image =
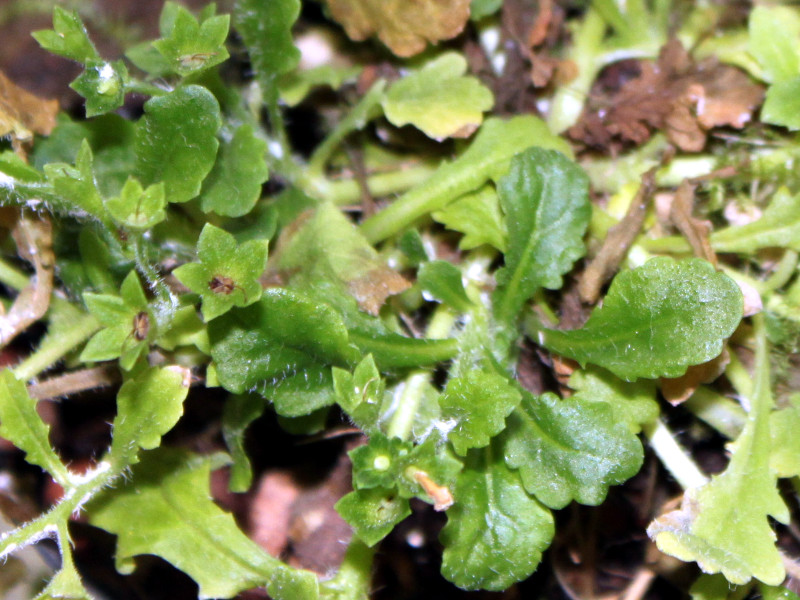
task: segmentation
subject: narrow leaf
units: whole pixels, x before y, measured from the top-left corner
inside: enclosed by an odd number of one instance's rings
[[[792,194],[785,187],[777,190],[760,218],[750,223],[721,229],[711,234],[711,242],[714,249],[719,252],[733,252],[752,253],[763,248],[776,247],[782,247],[800,251],[800,194]]]

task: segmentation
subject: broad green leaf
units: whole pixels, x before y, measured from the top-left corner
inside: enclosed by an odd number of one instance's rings
[[[685,561],[696,561],[705,573],[722,573],[732,584],[744,584],[754,577],[770,585],[778,585],[785,579],[785,570],[775,542],[776,538],[768,519],[769,515],[783,523],[788,523],[791,514],[776,488],[776,477],[770,470],[770,414],[773,404],[770,383],[768,350],[762,327],[756,322],[756,352],[754,388],[750,400],[750,410],[745,428],[734,444],[732,457],[725,471],[703,486],[686,490],[681,508],[663,515],[651,523],[647,531],[661,551]]]
[[[469,452],[465,468],[458,480],[455,491],[455,504],[447,511],[448,521],[440,536],[444,549],[441,574],[463,589],[503,590],[531,575],[540,562],[543,551],[549,546],[554,534],[554,521],[551,512],[526,492],[517,474],[505,465],[497,444]]]
[[[288,374],[277,381],[265,384],[260,392],[272,400],[275,411],[281,416],[291,418],[302,417],[335,403],[336,399],[330,367],[326,365],[312,365],[295,374]]]
[[[173,66],[153,45],[153,41],[147,41],[134,45],[126,50],[125,55],[136,67],[149,74],[149,78],[165,77],[173,72]]]
[[[493,186],[487,185],[474,192],[466,194],[461,198],[449,204],[441,210],[432,213],[433,219],[442,224],[448,229],[465,234],[459,242],[459,248],[463,250],[473,249],[481,245],[486,244],[504,252],[507,244],[507,236],[506,225],[501,212],[497,194]]]
[[[769,461],[772,472],[780,478],[800,476],[800,438],[797,434],[800,429],[800,395],[794,393],[790,398],[790,404],[782,409],[772,412],[769,418],[769,425],[771,440],[771,448]]]
[[[219,104],[212,94],[205,88],[195,85],[189,85],[175,90],[165,95],[152,98],[144,104],[145,116],[137,122],[135,144],[137,160],[135,173],[145,186],[164,181],[167,202],[184,202],[198,195],[203,180],[213,167],[218,147],[216,135],[221,123]]]
[[[123,384],[117,395],[117,415],[113,427],[113,435],[110,453],[111,460],[123,468],[136,462],[139,448],[147,450],[158,447],[162,437],[175,425],[183,413],[183,403],[188,393],[187,370],[178,367],[148,368]]]
[[[604,367],[622,379],[631,380],[638,378],[677,377],[683,374],[688,366],[708,361],[721,353],[725,339],[731,335],[741,320],[743,303],[740,289],[729,277],[716,271],[710,263],[700,259],[690,259],[678,262],[670,258],[653,258],[639,268],[621,273],[615,277],[601,307],[594,310],[589,319],[581,329],[567,331],[546,329],[540,330],[538,342],[550,350],[585,364],[589,363]]]
[[[425,293],[429,294],[438,301],[446,304],[460,312],[469,312],[472,307],[472,303],[469,299],[463,286],[461,271],[454,264],[441,260],[426,262],[418,271],[418,283]]]
[[[659,415],[659,407],[656,397],[656,389],[655,382],[647,380],[641,380],[634,382],[627,382],[619,379],[609,372],[595,367],[590,367],[584,370],[576,370],[569,379],[569,386],[580,394],[581,398],[590,401],[606,402],[612,409],[616,420],[626,422],[633,433],[638,433],[643,425],[653,422]]]
[[[691,587],[690,592],[692,600],[727,600],[730,592],[731,585],[724,576],[717,574],[713,575],[701,574]]]
[[[353,486],[357,489],[365,489],[379,487],[390,489],[395,486],[403,465],[400,459],[408,454],[412,448],[412,444],[396,438],[388,438],[379,432],[370,436],[369,443],[354,449],[349,454],[353,467]]]
[[[233,17],[234,26],[242,37],[248,50],[252,64],[267,100],[271,102],[276,101],[278,96],[278,77],[293,70],[300,60],[300,53],[293,43],[292,28],[300,13],[300,0],[273,0],[266,2],[259,0],[236,0]]]
[[[244,309],[235,310],[209,323],[209,335],[212,345],[212,356],[216,365],[220,384],[236,394],[300,372],[306,368],[332,364],[345,365],[356,360],[355,350],[349,343],[347,330],[339,314],[326,305],[317,303],[304,295],[281,288],[272,288],[265,291],[260,301]]]
[[[231,491],[241,493],[245,492],[251,487],[253,475],[249,458],[244,446],[246,428],[264,413],[265,405],[265,400],[262,396],[255,394],[230,395],[225,404],[222,417],[222,433],[233,462],[231,466],[229,486]]]
[[[800,76],[773,84],[767,91],[765,101],[761,111],[761,119],[767,123],[784,126],[793,131],[800,129],[800,83]]]
[[[0,435],[11,442],[26,453],[26,461],[43,469],[63,486],[68,480],[68,472],[50,444],[49,437],[49,426],[44,423],[36,411],[36,401],[30,398],[24,383],[16,379],[11,370],[3,369],[0,373]]]
[[[267,245],[265,241],[253,240],[238,245],[233,235],[224,230],[207,223],[201,232],[197,247],[199,262],[185,264],[175,269],[174,275],[191,290],[201,296],[203,317],[206,323],[223,314],[235,306],[243,307],[255,303],[261,297],[262,289],[259,279],[266,267],[267,257]]]
[[[163,448],[145,454],[121,487],[104,491],[92,501],[88,511],[91,523],[118,536],[115,559],[118,570],[130,574],[135,568],[134,557],[141,554],[153,554],[161,557],[189,575],[199,586],[199,599],[231,598],[241,591],[266,584],[281,563],[267,554],[237,528],[234,517],[217,506],[209,495],[210,460],[181,450]]]
[[[49,163],[43,168],[48,181],[64,203],[64,208],[81,211],[103,222],[106,218],[102,200],[96,184],[93,169],[93,156],[89,143],[84,139],[77,154],[74,167],[63,163]]]
[[[501,205],[505,214],[508,237],[504,268],[497,272],[498,288],[494,298],[496,318],[505,325],[512,325],[523,305],[541,288],[558,289],[562,283],[562,277],[586,251],[582,239],[591,217],[591,207],[588,197],[588,178],[579,166],[560,153],[553,150],[534,147],[526,150],[513,158],[509,173],[499,181],[498,190]]]
[[[43,30],[37,31],[32,34],[35,39],[45,50],[76,61],[84,63],[94,60],[100,60],[100,56],[88,36],[85,26],[76,11],[68,11],[56,5],[53,10],[53,30]]]
[[[357,536],[369,546],[373,546],[391,532],[395,525],[411,514],[408,500],[400,497],[395,491],[381,488],[372,488],[365,490],[356,490],[346,495],[337,502],[335,507],[344,520],[350,524]]]
[[[503,434],[506,463],[513,469],[518,469],[526,489],[545,505],[555,509],[564,507],[572,500],[589,505],[599,505],[604,499],[610,486],[620,484],[637,473],[642,464],[643,452],[641,444],[626,422],[617,419],[609,404],[585,400],[578,395],[562,399],[548,392],[538,397],[524,392],[522,404],[508,418],[508,426]]]
[[[483,186],[487,181],[501,177],[508,169],[510,159],[516,154],[533,145],[558,150],[569,156],[571,152],[569,145],[561,138],[552,134],[545,123],[536,117],[528,115],[505,120],[493,117],[486,120],[468,148],[453,162],[444,164],[424,183],[413,188],[385,209],[365,220],[361,226],[362,233],[373,244],[397,233],[424,215],[442,209],[450,202]]]
[[[87,61],[83,72],[69,86],[86,99],[85,109],[87,118],[92,117],[116,110],[123,105],[125,96],[125,88],[128,82],[128,72],[126,66],[121,60],[110,62],[99,60]]]
[[[228,15],[213,16],[203,19],[201,24],[185,7],[176,4],[177,8],[171,16],[166,31],[162,31],[162,38],[152,43],[153,47],[165,58],[172,71],[182,76],[200,72],[216,65],[227,59],[229,55],[225,46],[230,19]]]
[[[166,201],[163,183],[154,184],[145,189],[134,177],[129,177],[122,189],[119,196],[108,199],[105,204],[107,210],[114,220],[121,225],[133,229],[149,229],[166,218]]]
[[[473,76],[465,76],[468,61],[456,52],[447,52],[426,63],[417,71],[411,73],[393,84],[385,95],[382,104],[387,120],[399,127],[408,124],[412,124],[433,139],[440,140],[450,137],[469,137],[483,121],[483,112],[491,109],[494,102],[492,92]]]
[[[766,80],[773,83],[786,81],[800,76],[800,14],[796,9],[786,6],[755,6],[750,13],[748,26],[749,32],[748,50],[760,64]]]
[[[476,370],[467,372],[465,375],[449,380],[439,402],[442,420],[454,424],[448,435],[449,440],[459,455],[465,455],[468,449],[486,446],[492,437],[501,432],[505,427],[505,420],[521,400],[521,394],[506,378],[494,373]]]
[[[436,1],[426,0],[410,3],[400,0],[327,0],[328,7],[333,18],[342,25],[350,38],[356,41],[362,41],[374,34],[398,56],[407,57],[423,51],[428,42],[436,43],[441,40],[453,38],[461,32],[469,17],[470,0],[454,0]]]
[[[800,250],[800,194],[791,194],[787,188],[783,187],[776,191],[768,205],[759,219],[745,225],[733,226],[718,230],[711,234],[711,242],[714,249],[719,252],[736,252],[751,253],[763,248],[776,247],[790,248],[796,250]]]
[[[269,172],[265,159],[267,145],[265,141],[256,136],[252,126],[245,124],[237,128],[230,140],[223,140],[216,163],[204,182],[200,200],[203,212],[214,212],[220,215],[234,217],[242,216],[250,212],[261,195],[261,186],[268,178]]]

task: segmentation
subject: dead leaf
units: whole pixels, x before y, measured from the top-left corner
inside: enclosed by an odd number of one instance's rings
[[[389,296],[397,294],[409,288],[411,283],[396,272],[387,266],[373,269],[364,275],[348,282],[349,291],[356,299],[360,308],[373,315],[378,315],[381,307]]]
[[[59,108],[58,100],[44,100],[18,86],[0,72],[0,137],[10,136],[15,147],[19,144],[32,140],[34,134],[49,135],[56,123],[56,118]]]
[[[763,100],[764,88],[751,82],[743,72],[734,67],[720,64],[712,58],[695,63],[677,39],[672,39],[663,46],[657,61],[638,61],[639,72],[637,76],[623,82],[617,89],[593,91],[580,121],[569,130],[570,137],[593,147],[608,148],[614,141],[631,142],[639,146],[648,140],[653,130],[664,130],[670,141],[682,150],[692,152],[701,151],[705,145],[707,130],[720,126],[743,127],[752,117],[753,112]]]
[[[374,34],[395,54],[402,57],[408,57],[422,52],[428,42],[435,43],[455,37],[462,31],[468,20],[470,12],[470,0],[327,0],[332,17],[343,26],[348,36],[355,41],[362,41]]]
[[[675,407],[690,398],[701,384],[712,382],[722,375],[730,361],[730,354],[726,348],[719,356],[705,363],[690,366],[682,377],[674,378],[660,378],[660,388],[665,399]]]
[[[12,235],[16,243],[19,256],[33,265],[35,270],[29,285],[20,292],[7,314],[0,315],[0,347],[3,347],[30,325],[40,319],[47,311],[53,286],[54,268],[55,261],[52,246],[52,226],[45,216],[31,216],[20,214],[12,231]]]
[[[695,255],[706,260],[716,267],[717,263],[717,256],[711,245],[709,237],[713,226],[709,221],[696,218],[692,216],[695,186],[685,179],[679,186],[672,201],[670,209],[670,219],[687,240],[692,248]]]

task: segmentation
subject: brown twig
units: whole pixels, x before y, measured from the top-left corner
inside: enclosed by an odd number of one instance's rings
[[[29,386],[28,391],[31,397],[36,400],[46,400],[58,398],[83,391],[114,385],[120,381],[119,372],[115,365],[105,365],[63,374],[48,379]]]

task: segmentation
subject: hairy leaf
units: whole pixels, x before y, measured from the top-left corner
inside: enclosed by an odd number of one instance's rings
[[[483,121],[483,113],[493,106],[493,96],[490,90],[482,85],[477,78],[465,75],[467,68],[466,58],[456,53],[449,52],[439,56],[425,64],[420,70],[413,72],[391,86],[385,96],[382,104],[387,120],[399,127],[411,123],[432,139],[441,140],[448,137],[469,137]]]
[[[455,491],[455,504],[447,511],[448,521],[441,534],[441,541],[444,546],[442,573],[448,580],[465,589],[502,590],[531,575],[540,562],[543,551],[549,546],[554,534],[554,521],[551,512],[526,492],[519,479],[519,475],[506,466],[496,443],[485,448],[469,452],[464,470],[459,477]]]
[[[212,94],[205,88],[189,84],[165,95],[152,98],[144,105],[145,115],[136,125],[136,174],[145,186],[163,181],[168,202],[185,202],[199,194],[202,182],[213,166],[218,146],[216,135],[221,123],[219,104]]]
[[[515,320],[522,306],[542,287],[556,289],[561,286],[562,277],[586,251],[582,239],[591,215],[591,208],[588,198],[588,177],[577,165],[562,154],[553,150],[534,147],[526,150],[513,158],[509,173],[499,181],[498,190],[508,229],[508,245],[505,254],[505,267],[497,273],[498,287],[495,298],[495,315],[501,323],[510,324]]]
[[[568,331],[545,329],[539,333],[539,343],[551,350],[585,364],[590,363],[604,367],[623,379],[677,377],[683,374],[688,366],[705,362],[720,354],[725,339],[732,334],[742,317],[742,297],[739,287],[726,275],[716,272],[711,264],[701,259],[690,259],[678,262],[668,258],[653,258],[642,267],[621,273],[614,279],[601,307],[595,309],[582,329]]]
[[[524,393],[522,403],[508,419],[508,427],[503,434],[505,458],[509,467],[519,470],[525,488],[544,504],[552,508],[562,508],[574,499],[582,504],[597,505],[603,501],[610,486],[620,484],[638,472],[643,460],[643,450],[638,438],[631,432],[626,422],[618,420],[608,404],[584,400],[578,395],[562,399],[549,392],[537,397]]]
[[[163,558],[193,578],[199,585],[199,598],[231,598],[241,591],[266,584],[273,572],[281,563],[267,554],[239,530],[232,516],[218,507],[209,495],[210,460],[181,450],[161,449],[144,455],[123,487],[105,491],[92,502],[89,511],[91,523],[117,535],[116,566],[122,573],[131,573],[135,567],[134,556],[142,554],[153,554]]]
[[[401,521],[411,513],[408,500],[400,497],[395,491],[381,488],[372,488],[364,490],[357,490],[346,495],[337,502],[335,507],[344,520],[349,523],[358,537],[371,547],[382,539]]]

